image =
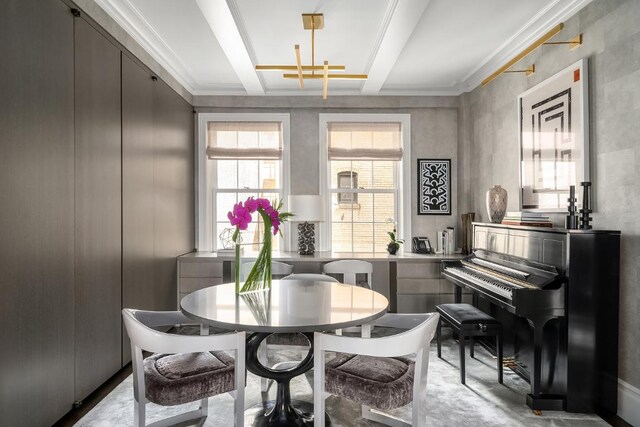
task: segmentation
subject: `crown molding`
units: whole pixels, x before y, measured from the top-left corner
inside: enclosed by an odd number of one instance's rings
[[[195,88],[200,86],[194,77],[189,73],[188,69],[175,53],[135,7],[127,0],[95,0],[96,3],[109,15],[139,44],[189,92],[193,95]]]
[[[497,69],[503,65],[552,28],[558,24],[567,20],[591,2],[593,0],[555,0],[537,14],[500,47],[481,62],[456,88],[462,93],[471,91],[480,85],[482,81]]]

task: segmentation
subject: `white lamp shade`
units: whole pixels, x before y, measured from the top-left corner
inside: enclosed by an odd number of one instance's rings
[[[322,199],[319,195],[293,195],[289,197],[288,210],[296,216],[290,219],[294,222],[319,222],[324,221],[324,203]]]

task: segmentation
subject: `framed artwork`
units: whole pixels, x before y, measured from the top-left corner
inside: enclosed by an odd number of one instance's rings
[[[588,85],[588,65],[586,57],[518,96],[519,116],[520,170],[520,208],[524,211],[551,212],[566,212],[570,185],[575,185],[578,192],[580,182],[589,180]]]
[[[418,215],[451,215],[451,159],[418,159],[417,164],[418,188],[417,211]]]

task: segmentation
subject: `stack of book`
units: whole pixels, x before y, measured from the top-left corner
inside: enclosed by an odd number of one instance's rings
[[[549,217],[541,213],[529,212],[507,212],[507,215],[502,219],[502,224],[509,225],[527,226],[540,227],[552,227],[552,223],[550,222]]]

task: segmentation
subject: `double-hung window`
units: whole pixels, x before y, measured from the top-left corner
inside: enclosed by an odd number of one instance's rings
[[[230,228],[227,212],[231,210],[234,204],[251,196],[266,198],[270,200],[287,198],[286,180],[289,116],[285,114],[200,114],[201,145],[205,150],[204,170],[199,173],[205,189],[199,192],[200,201],[199,248],[209,247],[212,251],[223,247],[220,236],[225,229]],[[243,243],[256,243],[257,250],[263,235],[263,224],[260,216],[256,213],[247,230],[243,232]],[[280,238],[274,238],[273,243],[274,250],[285,250],[284,245]]]
[[[410,123],[408,115],[370,114],[320,114],[322,191],[327,212],[323,236],[324,246],[336,252],[385,252],[389,238],[387,233],[397,225],[400,237],[404,237],[405,230],[410,230],[409,198],[403,191],[409,189],[410,166],[406,159],[410,154],[409,141]]]

